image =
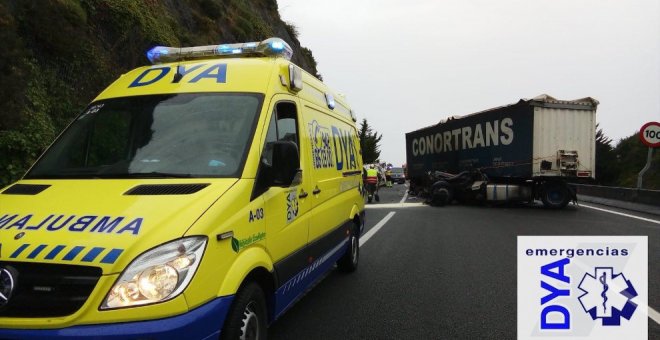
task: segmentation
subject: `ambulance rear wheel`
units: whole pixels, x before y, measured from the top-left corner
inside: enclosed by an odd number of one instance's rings
[[[359,261],[359,239],[356,231],[358,227],[354,227],[351,231],[349,238],[349,244],[345,254],[338,260],[337,264],[340,271],[348,273],[353,272],[357,269]]]
[[[267,338],[267,319],[266,302],[264,293],[260,286],[252,281],[241,288],[236,295],[226,319],[221,334],[221,339],[229,340],[242,339],[259,340]]]

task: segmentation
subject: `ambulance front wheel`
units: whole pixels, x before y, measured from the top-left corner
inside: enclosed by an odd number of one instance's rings
[[[353,272],[357,269],[359,260],[359,241],[358,234],[356,231],[358,227],[354,227],[351,231],[349,239],[349,244],[345,254],[338,260],[337,264],[340,271],[348,273]]]
[[[228,314],[223,328],[221,334],[221,339],[227,340],[244,339],[253,339],[258,340],[267,338],[267,319],[266,302],[264,293],[260,286],[253,282],[250,282],[242,287],[236,295]]]

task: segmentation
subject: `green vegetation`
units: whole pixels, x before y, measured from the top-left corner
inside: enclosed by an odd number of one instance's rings
[[[648,152],[648,147],[642,143],[637,132],[628,137],[621,139],[616,146],[612,146],[612,140],[604,135],[602,129],[597,129],[596,154],[596,183],[602,185],[636,188],[637,184],[638,174],[646,164]],[[660,149],[655,149],[653,155],[651,168],[646,173],[643,179],[643,189],[660,190]]]
[[[311,50],[305,47],[302,47],[301,50],[303,59],[305,59],[308,65],[310,65],[312,69],[316,70],[317,65],[314,57]],[[320,73],[316,72],[311,74],[315,76],[315,77],[322,81],[323,79],[322,75]]]
[[[318,74],[311,50],[302,50],[297,39],[297,32],[280,20],[276,0],[183,0],[179,1],[133,0],[26,0],[16,1],[0,0],[0,41],[4,42],[0,54],[0,95],[3,99],[0,103],[0,188],[20,178],[43,150],[55,137],[102,89],[127,70],[146,64],[145,51],[156,45],[184,46],[203,45],[225,42],[258,41],[278,35],[289,42],[295,52],[293,61],[312,74]]]
[[[364,118],[360,124],[358,133],[360,141],[360,146],[362,151],[363,163],[367,164],[376,162],[380,156],[380,146],[379,144],[382,138],[382,133],[380,135],[371,128],[368,124],[367,120]]]

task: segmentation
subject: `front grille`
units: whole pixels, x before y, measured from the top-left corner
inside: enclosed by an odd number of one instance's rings
[[[208,183],[204,183],[200,184],[166,184],[144,185],[140,185],[133,188],[126,192],[125,195],[185,195],[195,193],[203,189],[209,185]]]
[[[15,184],[2,192],[2,194],[23,195],[35,195],[40,193],[51,186],[49,185],[44,185],[22,184]]]
[[[53,264],[10,262],[0,262],[0,268],[6,268],[13,273],[15,284],[15,289],[8,303],[0,309],[0,317],[61,317],[73,314],[83,305],[94,288],[102,273],[101,269],[97,267]]]

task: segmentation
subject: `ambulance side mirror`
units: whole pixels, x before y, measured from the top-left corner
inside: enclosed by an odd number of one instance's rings
[[[288,141],[279,141],[269,143],[272,148],[272,161],[271,166],[272,180],[271,185],[273,186],[286,187],[298,185],[302,182],[302,171],[300,168],[300,158],[298,148],[295,143]]]

